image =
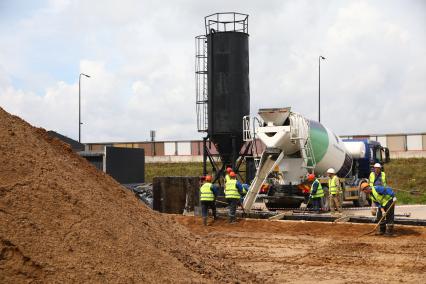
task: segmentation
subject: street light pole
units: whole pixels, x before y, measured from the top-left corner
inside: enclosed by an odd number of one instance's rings
[[[79,102],[78,100],[79,108],[79,133],[78,140],[80,144],[81,142],[81,124],[82,126],[81,117],[81,77],[82,75],[88,78],[90,78],[90,76],[86,74],[82,73],[80,73],[79,76]]]
[[[320,73],[321,75],[320,70],[320,66],[321,60],[325,60],[326,58],[320,55],[319,58],[319,80],[318,97],[318,121],[319,123],[321,118],[320,111],[320,86],[321,78]]]

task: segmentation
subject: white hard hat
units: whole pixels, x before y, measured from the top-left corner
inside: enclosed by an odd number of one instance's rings
[[[381,167],[380,163],[375,163],[373,167],[376,168],[381,168]]]
[[[336,173],[334,168],[329,168],[327,171],[328,174],[335,174]]]

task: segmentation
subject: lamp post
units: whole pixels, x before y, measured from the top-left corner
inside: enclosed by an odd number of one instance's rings
[[[320,122],[321,115],[320,114],[320,86],[321,78],[320,73],[321,75],[320,70],[321,60],[325,60],[326,58],[320,55],[319,58],[319,80],[318,97],[318,122]]]
[[[82,126],[81,117],[81,77],[82,75],[88,78],[90,78],[90,76],[86,74],[82,73],[80,73],[79,76],[79,133],[78,140],[80,144],[81,142],[81,124]]]

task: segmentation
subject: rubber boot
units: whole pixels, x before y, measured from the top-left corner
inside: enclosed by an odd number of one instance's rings
[[[207,226],[207,217],[203,217],[202,220],[203,218],[203,225],[206,226]]]
[[[386,230],[385,235],[388,236],[392,236],[394,235],[393,230],[393,224],[387,224],[386,226]]]
[[[377,228],[377,230],[375,234],[376,235],[384,235],[385,233],[386,227],[381,225]]]

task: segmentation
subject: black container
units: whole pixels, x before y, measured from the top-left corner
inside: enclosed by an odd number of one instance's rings
[[[208,58],[208,132],[210,139],[215,144],[224,163],[234,163],[239,154],[241,148],[243,144],[243,116],[249,115],[250,107],[249,72],[249,54],[248,43],[249,35],[246,33],[233,31],[227,32],[216,32],[211,29],[207,35]]]

